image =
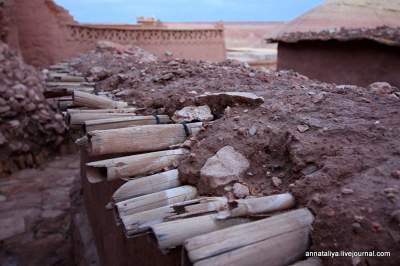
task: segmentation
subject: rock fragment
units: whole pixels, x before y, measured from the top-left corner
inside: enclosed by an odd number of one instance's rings
[[[202,179],[209,184],[212,188],[216,188],[227,184],[233,181],[238,180],[241,175],[246,172],[250,165],[249,161],[242,154],[238,152],[231,146],[225,146],[218,151],[213,157],[209,158],[201,169],[200,174]]]
[[[381,95],[388,95],[392,93],[393,93],[394,89],[388,82],[376,82],[371,84],[370,84],[368,88],[369,88],[371,92]]]
[[[249,196],[250,192],[248,187],[240,183],[235,183],[233,187],[233,192],[235,196],[235,197],[240,198],[244,198],[248,196]]]
[[[200,121],[210,121],[214,118],[209,107],[206,105],[202,106],[189,106],[185,107],[182,109],[175,112],[172,118],[173,121],[177,123],[187,122]]]

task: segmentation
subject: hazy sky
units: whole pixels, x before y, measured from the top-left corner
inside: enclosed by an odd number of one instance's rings
[[[221,20],[228,21],[275,21],[290,20],[322,2],[324,0],[163,0],[61,0],[56,0],[57,3],[68,9],[75,19],[81,22],[103,22],[126,23],[134,23],[137,16],[153,16],[163,21],[217,21]]]

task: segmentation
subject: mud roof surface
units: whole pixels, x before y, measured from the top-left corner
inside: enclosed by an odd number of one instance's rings
[[[398,43],[398,35],[400,24],[400,0],[326,0],[322,5],[318,6],[283,26],[275,37],[268,40],[269,41],[296,42],[302,40],[323,40],[336,39],[341,40],[364,39],[371,39],[386,43]]]

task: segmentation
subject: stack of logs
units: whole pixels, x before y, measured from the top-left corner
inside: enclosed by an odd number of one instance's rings
[[[299,262],[309,247],[309,235],[314,217],[307,209],[286,210],[295,207],[294,197],[289,193],[231,201],[224,197],[200,197],[196,188],[181,183],[177,169],[179,162],[190,153],[183,143],[197,134],[202,129],[203,123],[173,124],[167,115],[143,116],[136,115],[138,109],[123,102],[116,101],[102,95],[93,94],[95,89],[81,77],[71,75],[72,71],[66,63],[52,67],[49,75],[60,78],[60,82],[51,83],[48,89],[47,97],[58,97],[61,103],[68,97],[68,103],[62,103],[67,120],[72,128],[79,128],[84,135],[76,141],[81,146],[82,180],[85,200],[101,258],[105,265],[290,265],[297,262],[301,265],[320,265],[319,259],[314,258]],[[152,249],[156,245],[161,251],[143,249]],[[281,213],[270,216],[274,212]],[[149,239],[154,245],[148,244]]]

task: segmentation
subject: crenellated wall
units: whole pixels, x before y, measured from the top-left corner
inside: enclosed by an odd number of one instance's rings
[[[71,24],[66,27],[67,38],[68,46],[74,47],[73,52],[84,52],[95,48],[97,41],[105,40],[123,44],[129,44],[138,46],[161,57],[165,55],[165,52],[171,52],[175,57],[200,60],[220,61],[225,59],[225,55],[224,32],[222,28],[196,29],[182,29],[160,28],[122,28],[118,26],[103,26]]]
[[[222,27],[216,27],[189,29],[169,28],[165,26],[156,27],[139,25],[133,25],[78,24],[67,11],[50,0],[9,0],[7,10],[11,10],[7,16],[13,18],[14,23],[9,23],[12,28],[14,44],[10,46],[20,51],[26,62],[35,66],[44,67],[75,56],[95,48],[97,41],[106,40],[123,44],[128,44],[138,46],[161,57],[165,56],[167,51],[172,53],[174,57],[189,59],[216,61],[225,60],[224,31]]]

